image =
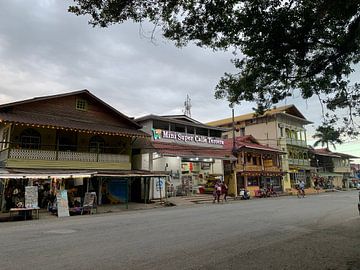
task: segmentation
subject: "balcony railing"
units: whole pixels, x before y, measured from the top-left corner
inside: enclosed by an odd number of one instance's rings
[[[64,151],[36,150],[37,149],[10,149],[5,151],[0,152],[0,160],[5,160],[6,158],[13,159],[41,160],[72,161],[90,162],[111,163],[115,163],[130,162],[130,155],[115,154],[95,153],[82,152]]]
[[[237,164],[236,167],[236,169],[240,170],[249,171],[262,171],[263,169],[261,165],[247,165]]]
[[[294,145],[298,146],[307,147],[306,141],[302,140],[300,140],[293,138],[286,138],[286,143],[290,145]]]
[[[269,167],[264,167],[264,171],[268,171],[279,172],[282,170],[278,167],[274,166],[267,166]]]
[[[288,159],[288,163],[291,165],[297,165],[310,166],[310,162],[309,160],[301,159]]]

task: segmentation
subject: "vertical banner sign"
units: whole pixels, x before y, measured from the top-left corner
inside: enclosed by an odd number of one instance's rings
[[[57,202],[57,213],[58,217],[65,217],[69,216],[68,200],[67,191],[67,190],[62,190],[58,192],[56,196]]]
[[[153,184],[154,182],[153,193],[153,199],[159,199],[161,194],[161,197],[165,197],[165,179],[160,177],[155,177],[157,178],[152,178],[154,179]]]
[[[38,187],[36,186],[26,186],[25,189],[25,207],[28,208],[37,208],[38,206]]]

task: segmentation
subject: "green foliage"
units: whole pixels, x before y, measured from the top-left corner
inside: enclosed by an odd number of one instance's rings
[[[348,76],[353,72],[353,66],[360,61],[360,0],[245,0],[239,1],[227,0],[75,0],[76,5],[70,7],[69,11],[79,15],[91,15],[91,25],[104,27],[129,20],[140,23],[147,20],[162,28],[164,37],[174,41],[177,46],[183,46],[192,41],[199,46],[211,48],[215,50],[233,50],[235,57],[232,62],[239,71],[235,74],[225,73],[216,87],[215,98],[226,98],[231,103],[239,103],[244,100],[258,103],[257,113],[261,113],[280,101],[291,95],[293,90],[298,90],[304,99],[317,95],[325,107],[331,111],[346,108],[349,113],[343,129],[352,132],[350,128],[356,131],[355,118],[360,117],[360,93],[358,85],[349,86]]]
[[[316,130],[316,134],[312,137],[319,139],[314,143],[314,147],[318,146],[320,143],[322,147],[323,146],[326,145],[327,149],[329,149],[329,144],[331,144],[336,150],[335,143],[340,144],[343,142],[340,138],[341,132],[338,130],[336,130],[331,126],[325,123],[324,122],[323,126],[319,126]]]

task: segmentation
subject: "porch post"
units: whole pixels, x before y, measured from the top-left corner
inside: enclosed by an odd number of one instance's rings
[[[103,180],[101,176],[99,179],[98,195],[98,205],[101,205],[102,199],[102,186]]]
[[[126,178],[126,209],[128,209],[128,204],[129,190],[129,178]]]
[[[1,180],[2,184],[1,182],[2,186],[2,194],[1,199],[0,210],[1,212],[4,211],[5,207],[6,200],[5,199],[5,191],[6,185],[8,180],[7,179],[3,179]]]

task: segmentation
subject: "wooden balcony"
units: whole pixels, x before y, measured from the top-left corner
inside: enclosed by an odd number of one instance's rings
[[[9,168],[48,168],[81,169],[131,169],[130,155],[115,154],[95,153],[84,152],[66,151],[36,150],[37,149],[7,149],[0,152],[0,161],[5,163],[5,166]]]
[[[268,171],[271,172],[269,171],[274,172],[279,172],[282,170],[278,167],[274,166],[266,166],[268,167],[264,167],[264,171]]]
[[[242,171],[262,171],[263,169],[261,165],[245,165],[245,166],[241,164],[237,164],[236,167],[237,170]]]

